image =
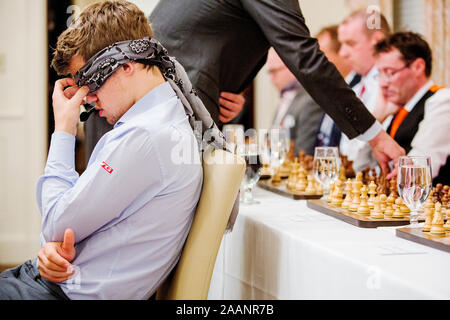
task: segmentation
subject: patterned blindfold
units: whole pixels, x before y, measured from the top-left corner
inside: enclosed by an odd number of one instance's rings
[[[134,61],[145,64],[158,66],[166,78],[174,79],[175,67],[166,50],[158,41],[148,38],[143,39],[118,42],[105,48],[90,58],[84,66],[74,75],[74,80],[79,87],[85,86],[89,86],[89,95],[98,91],[116,70],[127,62]]]

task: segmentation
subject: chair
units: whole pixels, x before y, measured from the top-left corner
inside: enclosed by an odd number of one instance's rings
[[[246,165],[243,159],[223,150],[215,150],[204,153],[203,162],[203,187],[193,222],[178,263],[171,274],[157,291],[156,300],[203,300],[207,299],[211,279],[217,255],[227,223],[240,187],[241,181],[244,175]]]

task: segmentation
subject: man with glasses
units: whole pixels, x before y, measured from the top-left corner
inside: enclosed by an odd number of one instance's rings
[[[406,151],[408,155],[424,155],[431,156],[434,183],[450,184],[450,174],[448,157],[450,153],[450,138],[447,131],[450,126],[450,89],[435,85],[430,78],[432,67],[432,55],[430,47],[424,39],[418,34],[410,32],[399,32],[378,43],[375,48],[376,60],[376,65],[379,71],[379,82],[382,93],[382,97],[385,101],[385,107],[378,110],[377,118],[381,123],[391,117],[387,131]]]

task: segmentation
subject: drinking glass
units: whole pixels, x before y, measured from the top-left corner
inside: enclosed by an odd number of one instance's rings
[[[238,153],[238,149],[242,147],[244,143],[244,126],[239,124],[226,124],[228,125],[224,125],[222,131],[228,144],[231,148],[234,153],[236,154]]]
[[[404,202],[411,211],[410,216],[410,225],[417,225],[418,221],[418,211],[423,205],[429,196],[432,186],[431,163],[431,158],[427,156],[401,156],[398,161],[398,173],[397,177],[398,191]]]
[[[329,192],[329,187],[338,177],[340,165],[340,161],[339,152],[337,147],[316,147],[315,150],[314,155],[313,170],[315,179],[323,185],[323,195],[322,200],[326,200]]]
[[[289,129],[281,127],[273,127],[270,131],[261,136],[261,153],[263,157],[263,162],[269,164],[274,173],[284,162],[289,151],[290,147],[290,136]]]
[[[242,195],[241,201],[245,204],[256,204],[260,202],[253,198],[253,189],[256,184],[261,176],[262,158],[260,153],[261,151],[260,143],[258,143],[257,135],[255,130],[251,129],[246,131],[246,141],[241,151],[240,149],[239,155],[245,159],[246,163],[246,169],[244,178],[241,185]]]

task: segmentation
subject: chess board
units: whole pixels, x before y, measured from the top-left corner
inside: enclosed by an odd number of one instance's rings
[[[303,192],[297,192],[287,189],[286,184],[287,186],[287,180],[283,179],[279,185],[276,185],[272,184],[272,180],[270,179],[267,179],[263,180],[259,180],[258,182],[258,186],[264,189],[295,200],[319,199],[322,197],[322,194],[307,194]]]
[[[428,232],[423,232],[421,228],[403,227],[405,228],[400,228],[396,229],[396,236],[411,241],[440,250],[445,251],[450,253],[450,233],[448,232],[444,235],[435,235]]]
[[[361,228],[372,228],[392,226],[401,226],[410,224],[409,218],[400,218],[402,219],[392,218],[374,219],[367,215],[363,215],[356,212],[353,212],[346,209],[329,205],[326,201],[318,199],[307,200],[307,206],[310,208],[343,221]]]

